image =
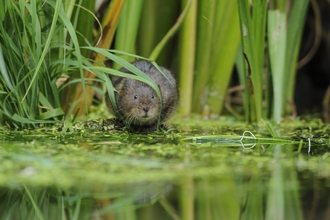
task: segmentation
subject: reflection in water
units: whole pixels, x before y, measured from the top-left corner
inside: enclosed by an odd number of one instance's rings
[[[328,192],[330,188],[326,181],[318,179],[310,179],[307,185],[299,186],[298,175],[296,171],[285,166],[285,158],[281,157],[284,148],[280,145],[275,145],[273,157],[271,161],[273,169],[271,173],[266,174],[261,170],[250,175],[237,175],[228,173],[224,176],[208,175],[201,177],[194,177],[193,170],[186,171],[175,182],[154,182],[123,185],[106,185],[98,186],[92,193],[85,190],[79,191],[73,189],[63,190],[52,188],[38,188],[24,187],[20,189],[8,189],[4,188],[1,190],[0,219],[114,219],[118,220],[129,219],[157,219],[161,220],[174,219],[201,219],[205,220],[224,219],[329,219],[330,207]],[[302,178],[301,183],[307,182]],[[301,172],[299,177],[304,178]]]

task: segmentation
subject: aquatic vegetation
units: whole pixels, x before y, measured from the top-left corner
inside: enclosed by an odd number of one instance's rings
[[[0,10],[0,82],[0,130],[0,155],[1,219],[166,219],[279,219],[328,218],[329,200],[316,192],[329,190],[330,166],[329,153],[330,141],[329,132],[330,126],[319,119],[281,118],[283,114],[287,114],[286,101],[292,99],[295,66],[303,23],[308,0],[294,1],[288,19],[283,1],[247,0],[199,0],[165,1],[158,3],[152,0],[136,1],[113,0],[100,22],[93,13],[94,1],[65,1],[16,1],[6,0]],[[146,59],[151,59],[178,72],[182,96],[180,112],[184,115],[209,109],[203,116],[192,115],[188,118],[174,117],[170,123],[171,129],[167,131],[160,130],[147,134],[129,132],[125,127],[119,128],[110,118],[103,105],[90,107],[94,94],[103,94],[102,84],[108,89],[110,97],[114,97],[114,90],[108,75],[128,77],[147,83],[160,95],[157,85],[129,63],[131,59]],[[240,84],[245,85],[244,98],[245,119],[225,116],[210,121],[203,118],[216,118],[222,111],[236,55],[236,63]],[[135,74],[126,74],[116,70],[121,65]],[[110,50],[118,24],[118,30],[115,50]],[[97,109],[86,118],[77,117],[93,108]],[[265,58],[265,40],[266,32],[268,45]],[[243,44],[239,45],[239,28]],[[266,60],[270,61],[269,68],[265,68]],[[262,120],[271,118],[277,123]],[[268,8],[268,2],[277,3]],[[103,65],[107,59],[109,66]],[[162,10],[167,7],[174,10]]]
[[[233,118],[223,118],[221,122],[214,120],[199,122],[202,118],[191,120],[177,118],[170,124],[177,130],[169,133],[159,131],[148,134],[132,134],[125,131],[105,130],[103,120],[96,120],[71,124],[73,129],[62,133],[59,125],[53,128],[46,127],[35,130],[12,131],[4,127],[0,127],[0,185],[2,189],[2,200],[1,207],[12,207],[1,216],[19,216],[14,211],[20,205],[24,212],[32,216],[41,216],[45,218],[52,213],[56,216],[87,218],[91,216],[115,215],[119,218],[123,212],[127,212],[139,219],[148,212],[154,209],[164,213],[164,219],[181,216],[209,216],[210,219],[219,218],[256,215],[263,219],[265,208],[271,216],[273,207],[282,207],[281,216],[292,216],[299,219],[303,214],[300,197],[309,186],[303,183],[330,177],[328,150],[330,146],[329,126],[317,120],[308,122],[300,120],[274,127],[266,122],[256,127],[239,122],[235,124]],[[192,126],[190,134],[184,126]],[[271,130],[278,132],[272,135]]]

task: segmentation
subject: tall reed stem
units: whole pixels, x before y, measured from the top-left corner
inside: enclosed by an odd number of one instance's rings
[[[197,4],[197,0],[191,0],[192,4],[183,23],[182,28],[180,34],[180,62],[179,75],[180,99],[179,112],[183,115],[187,115],[191,113],[192,99],[193,78],[194,72],[195,57],[196,27]],[[189,0],[182,0],[182,5],[186,5]]]

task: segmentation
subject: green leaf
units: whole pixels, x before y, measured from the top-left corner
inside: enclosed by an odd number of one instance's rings
[[[64,115],[64,111],[60,108],[55,108],[57,109],[53,109],[41,114],[40,114],[39,118],[43,120],[48,119],[54,118],[60,116]]]
[[[287,34],[286,27],[286,14],[277,10],[270,10],[268,13],[268,39],[269,53],[270,63],[272,74],[274,100],[273,109],[273,119],[276,123],[280,123],[282,112],[284,108],[283,104],[285,103],[283,99],[285,99],[284,91],[286,86],[285,70],[286,52],[286,38]]]

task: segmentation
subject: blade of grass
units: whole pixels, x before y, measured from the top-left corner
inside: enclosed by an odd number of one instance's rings
[[[167,33],[175,23],[177,19],[179,10],[179,1],[175,0],[160,1],[148,0],[144,0],[143,8],[143,12],[141,16],[137,40],[136,53],[140,55],[145,57],[149,57],[152,51]],[[174,59],[173,52],[173,48],[175,44],[175,38],[171,37],[164,46],[159,54],[155,60],[159,64],[166,67],[172,67]]]
[[[266,127],[269,133],[270,133],[273,138],[280,138],[280,136],[273,126],[268,122],[266,123]]]
[[[185,5],[185,7],[177,20],[177,21],[175,24],[167,33],[163,38],[152,51],[149,57],[150,60],[156,60],[163,48],[168,41],[176,32],[179,28],[184,22],[187,18],[190,10],[197,10],[195,9],[190,9],[196,0],[183,0],[183,5]],[[190,16],[192,20],[195,14],[194,12],[192,16],[191,14]]]

